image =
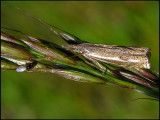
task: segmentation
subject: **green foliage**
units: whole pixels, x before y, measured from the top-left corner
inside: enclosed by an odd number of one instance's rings
[[[39,18],[46,22],[64,29],[77,36],[83,40],[94,43],[113,44],[127,46],[143,46],[150,47],[152,51],[152,57],[151,61],[152,69],[158,70],[159,66],[158,60],[159,60],[158,48],[159,50],[158,41],[158,3],[154,2],[95,2],[60,2],[62,1],[54,2],[26,2],[2,2],[2,26],[20,30],[26,33],[60,45],[65,44],[65,42],[55,36],[48,30],[17,10],[13,7],[19,7],[25,9],[38,18]],[[60,77],[45,73],[46,74],[19,73],[6,71],[2,73],[2,92],[4,91],[4,94],[2,93],[2,116],[5,118],[124,118],[158,118],[158,116],[153,116],[153,112],[158,112],[157,103],[145,100],[137,101],[133,103],[129,100],[132,99],[137,98],[138,94],[134,93],[125,89],[122,92],[120,88],[113,88],[90,84],[71,82]],[[38,59],[47,54],[42,54],[44,50],[37,52],[36,50],[33,52],[29,51],[34,55],[40,55],[37,58],[33,56],[34,59]],[[64,63],[63,57],[61,57],[56,59],[63,61],[59,63]],[[13,34],[17,36],[21,36],[17,33]],[[129,113],[128,110],[135,110]],[[15,68],[14,64],[12,64],[12,68]],[[86,78],[90,76],[82,76]],[[143,97],[141,93],[139,97]],[[144,101],[148,101],[147,105]],[[136,104],[141,101],[143,103]],[[145,106],[146,110],[141,106]],[[64,71],[67,73],[71,71]],[[46,7],[43,7],[45,3]],[[153,44],[150,44],[151,40]],[[73,75],[77,75],[75,72]],[[63,52],[61,55],[64,56]],[[4,66],[6,66],[5,62]]]

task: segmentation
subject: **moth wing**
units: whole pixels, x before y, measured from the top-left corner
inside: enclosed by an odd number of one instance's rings
[[[134,55],[138,54],[145,55],[150,55],[151,51],[151,49],[147,47],[131,47],[123,46],[119,46],[119,47],[127,50],[128,48],[128,52],[132,53],[130,54],[136,54]]]
[[[108,45],[100,44],[88,43],[82,43],[81,45],[89,47],[95,47],[106,48],[110,48],[117,47],[117,45]]]

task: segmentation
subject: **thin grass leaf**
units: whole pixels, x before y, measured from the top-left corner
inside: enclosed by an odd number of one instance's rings
[[[9,42],[2,40],[1,41],[1,57],[7,59],[11,61],[13,61],[20,65],[21,65],[32,62],[33,60],[33,56],[23,47],[19,45]]]
[[[1,31],[1,39],[5,41],[10,41],[8,42],[14,43],[20,45],[25,46],[23,42],[18,39],[14,36],[7,34]]]
[[[17,64],[6,59],[1,57],[1,69],[4,70],[16,70],[18,66]]]

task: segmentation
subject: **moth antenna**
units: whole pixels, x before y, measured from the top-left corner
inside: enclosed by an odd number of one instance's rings
[[[52,31],[56,34],[60,36],[62,38],[67,42],[70,44],[75,44],[86,43],[86,42],[81,40],[77,37],[72,34],[65,31],[61,29],[47,23],[43,22],[39,19],[31,15],[31,14],[24,10],[17,7],[15,8],[17,9],[24,13],[33,19],[38,22],[45,27]],[[52,29],[54,28],[60,31],[66,33],[64,34],[56,31],[56,30]],[[53,28],[51,28],[52,26]],[[67,35],[65,34],[68,34],[68,35]],[[69,36],[68,36],[69,35],[71,35]]]

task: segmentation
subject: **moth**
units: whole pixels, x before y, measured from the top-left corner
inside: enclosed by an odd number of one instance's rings
[[[100,61],[106,63],[118,65],[123,67],[132,68],[143,68],[150,69],[150,60],[149,60],[151,53],[151,49],[147,47],[129,47],[125,46],[107,45],[101,44],[85,43],[80,43],[82,44],[63,45],[61,46],[66,49],[77,53],[82,55],[86,58],[93,61]]]
[[[98,62],[99,61],[106,63],[117,65],[124,67],[131,68],[143,68],[150,69],[150,63],[151,49],[147,47],[133,47],[123,46],[111,45],[97,44],[89,43],[85,41],[83,41],[77,37],[67,32],[49,24],[42,22],[41,20],[34,17],[30,14],[24,10],[20,10],[23,12],[27,15],[34,19],[36,21],[43,25],[45,27],[49,29],[66,41],[70,45],[62,45],[62,49],[63,48],[68,50],[82,55],[93,63],[94,63],[98,66],[105,71],[105,67]]]

